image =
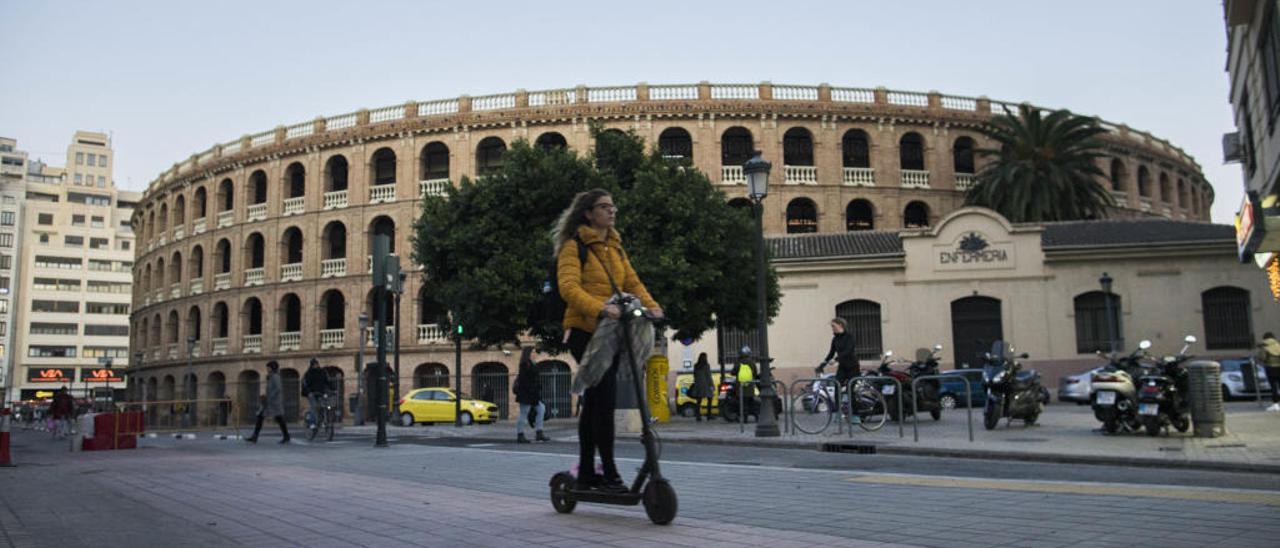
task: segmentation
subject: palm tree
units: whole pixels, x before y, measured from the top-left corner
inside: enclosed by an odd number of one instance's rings
[[[998,149],[981,149],[978,154],[996,158],[978,174],[974,185],[966,194],[966,204],[991,208],[1013,222],[1042,222],[1102,218],[1115,203],[1110,193],[1100,182],[1105,177],[1094,161],[1105,156],[1100,134],[1107,132],[1092,118],[1075,115],[1063,109],[1047,113],[1023,103],[1016,117],[1006,109],[1005,115],[997,116],[981,131],[1000,145]]]

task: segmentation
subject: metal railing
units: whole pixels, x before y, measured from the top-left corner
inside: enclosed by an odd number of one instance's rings
[[[141,434],[145,431],[159,432],[194,429],[225,428],[237,431],[240,429],[240,405],[230,398],[212,398],[210,399],[172,399],[149,401],[115,402],[117,413],[139,413],[143,416],[141,428],[116,429],[113,433],[116,437]]]
[[[902,391],[902,385],[900,381],[894,377],[882,375],[863,375],[849,380],[846,384],[846,394],[853,394],[853,386],[860,381],[868,381],[873,387],[875,384],[870,381],[887,381],[892,382],[899,397],[895,398],[897,402],[897,422],[900,438],[905,438],[905,432],[903,416],[904,408],[901,397]],[[877,388],[884,394],[883,387]],[[848,434],[852,437],[852,428]]]

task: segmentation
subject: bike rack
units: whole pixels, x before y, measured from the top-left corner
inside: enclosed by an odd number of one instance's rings
[[[846,384],[846,394],[853,394],[852,387],[858,380],[885,380],[893,383],[897,388],[897,393],[899,397],[896,398],[897,402],[899,420],[897,420],[900,438],[905,438],[905,430],[903,424],[903,418],[904,411],[901,394],[902,394],[902,385],[900,381],[894,377],[882,375],[865,376],[855,377],[849,380]],[[852,428],[850,428],[849,437],[852,437]],[[852,410],[852,402],[851,404],[851,412]]]
[[[795,424],[795,415],[792,411],[796,397],[794,393],[794,388],[802,383],[811,383],[830,384],[835,385],[838,389],[839,383],[834,377],[821,378],[823,377],[808,377],[794,380],[787,388],[787,412],[789,417],[790,429],[789,431],[791,435],[797,435],[798,428]],[[825,432],[828,426],[814,435],[819,435]],[[843,431],[842,426],[838,426],[837,434]],[[836,421],[842,423],[845,421]]]
[[[919,439],[918,431],[919,413],[916,388],[918,382],[927,379],[936,379],[943,380],[952,376],[940,375],[928,375],[913,378],[911,385],[912,393],[913,427],[913,441],[918,443]],[[970,381],[962,375],[956,375],[965,383],[967,404],[966,409],[969,441],[974,443],[974,433],[972,419],[972,393]],[[901,405],[901,397],[899,397],[899,402]]]

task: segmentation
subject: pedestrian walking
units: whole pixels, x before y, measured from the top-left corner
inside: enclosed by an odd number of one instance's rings
[[[695,400],[695,416],[697,422],[701,422],[703,418],[703,409],[705,401],[705,412],[707,419],[711,420],[711,413],[715,392],[707,354],[703,352],[699,356],[693,367],[693,381],[686,393],[687,397]]]
[[[266,394],[262,397],[260,407],[257,414],[253,435],[245,440],[251,443],[256,443],[266,417],[272,417],[280,427],[282,434],[282,440],[278,443],[285,444],[290,443],[290,438],[284,418],[283,401],[283,390],[281,378],[279,374],[279,364],[273,360],[267,363],[268,370],[266,390]]]
[[[513,389],[519,409],[516,422],[517,432],[516,443],[531,443],[523,432],[529,421],[529,416],[531,412],[535,415],[534,419],[535,439],[540,442],[551,441],[543,432],[545,413],[545,406],[540,397],[540,381],[538,369],[531,357],[533,350],[532,345],[523,349],[518,368],[518,373],[514,382]]]
[[[1258,345],[1261,351],[1261,360],[1264,365],[1267,378],[1271,388],[1273,404],[1267,408],[1267,412],[1280,412],[1280,343],[1270,331],[1264,334],[1262,342]]]
[[[618,211],[611,195],[600,188],[577,194],[569,208],[563,212],[552,230],[559,292],[566,304],[563,323],[566,344],[582,372],[584,354],[601,317],[618,320],[623,312],[620,306],[607,303],[619,290],[636,296],[656,319],[664,314],[640,280],[622,246],[621,237],[614,228]],[[617,401],[617,373],[620,354],[615,354],[610,365],[601,378],[587,387],[579,397],[582,404],[578,429],[580,450],[577,483],[579,488],[625,489],[614,458],[614,413]],[[594,456],[598,451],[602,462],[603,478],[595,473]],[[579,258],[579,245],[589,250],[585,260]]]
[[[64,386],[57,391],[53,398],[51,406],[51,415],[53,422],[53,437],[58,438],[65,437],[71,433],[71,422],[74,417],[75,411],[74,401],[67,388]]]

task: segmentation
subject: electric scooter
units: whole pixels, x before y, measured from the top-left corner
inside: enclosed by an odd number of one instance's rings
[[[676,516],[678,505],[676,493],[670,483],[662,477],[659,467],[659,443],[650,425],[648,404],[643,384],[642,372],[634,361],[629,334],[629,323],[633,321],[649,321],[646,312],[634,298],[626,298],[618,303],[624,311],[620,318],[622,325],[620,330],[621,350],[626,356],[632,374],[633,384],[642,419],[641,440],[646,456],[636,478],[628,491],[613,492],[575,488],[575,478],[570,471],[557,472],[550,480],[550,499],[555,510],[560,513],[571,513],[579,502],[632,506],[642,503],[648,516],[653,523],[660,525],[670,524]]]

